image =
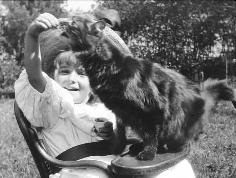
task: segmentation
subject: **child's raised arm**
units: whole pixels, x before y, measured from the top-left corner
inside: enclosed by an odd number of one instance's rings
[[[38,38],[40,33],[51,28],[55,27],[59,24],[58,19],[51,14],[47,13],[46,13],[39,15],[29,26],[26,33],[25,38],[24,60],[24,64],[28,77],[30,83],[34,88],[40,92],[44,91],[46,85],[46,81],[42,74],[41,63],[41,56],[39,42]]]

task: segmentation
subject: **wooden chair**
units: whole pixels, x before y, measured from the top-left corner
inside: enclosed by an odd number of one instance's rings
[[[38,137],[36,131],[27,120],[22,112],[18,106],[16,102],[14,102],[14,111],[17,122],[20,129],[29,148],[39,172],[41,178],[48,178],[50,174],[58,173],[62,168],[69,168],[90,167],[94,167],[103,170],[107,175],[111,175],[108,168],[108,165],[100,161],[92,160],[78,160],[87,156],[98,155],[104,155],[109,154],[108,145],[109,143],[105,141],[98,142],[80,145],[72,148],[64,152],[55,158],[48,154],[44,148],[42,142]]]

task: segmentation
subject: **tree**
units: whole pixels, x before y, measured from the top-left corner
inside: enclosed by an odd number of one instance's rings
[[[3,86],[4,90],[8,90],[13,91],[13,85],[20,72],[20,65],[23,58],[23,52],[25,31],[26,31],[29,24],[39,13],[46,12],[53,14],[58,17],[65,17],[67,14],[60,8],[60,4],[65,1],[61,0],[40,1],[28,0],[13,0],[11,1],[5,0],[0,2],[0,19],[2,20],[0,24],[0,63],[4,79],[4,83],[1,82]],[[5,14],[1,12],[1,7],[4,7],[9,11]]]
[[[221,1],[207,0],[196,1],[192,0],[174,1],[166,1],[160,0],[154,1],[148,0],[144,1],[132,1],[125,0],[121,1],[105,1],[104,5],[110,8],[115,8],[120,12],[123,24],[122,26],[123,38],[127,41],[135,55],[161,64],[177,70],[181,72],[190,78],[194,76],[193,69],[197,67],[200,70],[204,70],[204,66],[209,63],[208,60],[211,61],[219,60],[219,56],[216,57],[212,56],[212,51],[215,46],[216,39],[218,38],[222,39],[222,45],[225,51],[220,51],[220,55],[228,54],[230,52],[229,58],[235,58],[235,23],[235,13],[236,9],[234,1]]]
[[[46,12],[48,12],[58,17],[65,17],[67,12],[63,12],[59,5],[65,1],[61,0],[53,1],[55,0],[45,1],[23,0],[18,1],[16,0],[8,1],[4,0],[3,3],[9,10],[8,14],[5,18],[5,24],[3,27],[3,35],[7,41],[8,43],[9,48],[7,49],[11,49],[13,50],[8,50],[9,53],[15,55],[18,62],[22,61],[23,52],[24,36],[27,29],[27,27],[31,21],[37,17],[39,13]]]

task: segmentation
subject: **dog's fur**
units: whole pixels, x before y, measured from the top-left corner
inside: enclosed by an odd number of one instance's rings
[[[102,102],[118,116],[118,129],[122,137],[124,137],[124,126],[130,125],[143,140],[144,146],[143,150],[138,154],[137,158],[141,160],[152,160],[155,156],[156,152],[164,147],[169,151],[178,151],[192,138],[197,138],[202,129],[202,122],[207,116],[210,110],[218,100],[232,100],[234,96],[233,90],[226,85],[224,81],[212,80],[205,81],[203,91],[199,91],[198,87],[189,81],[183,76],[173,70],[168,69],[150,61],[133,57],[127,46],[124,43],[109,27],[105,27],[94,19],[89,16],[79,16],[73,19],[74,23],[68,27],[66,34],[72,41],[71,43],[75,45],[74,49],[79,52],[86,49],[90,52],[78,53],[79,57],[83,58],[83,64],[89,78],[92,89],[98,95]]]

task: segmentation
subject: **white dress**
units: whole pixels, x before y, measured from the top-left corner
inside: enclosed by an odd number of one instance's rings
[[[15,88],[15,98],[18,105],[23,112],[26,117],[29,121],[34,127],[42,127],[41,132],[38,133],[39,137],[43,139],[44,144],[47,150],[51,155],[55,157],[64,151],[74,146],[85,143],[92,142],[102,139],[96,136],[92,131],[92,127],[94,126],[94,118],[106,118],[112,122],[115,128],[115,115],[109,110],[101,103],[91,104],[93,105],[85,104],[74,104],[73,99],[69,92],[52,79],[43,73],[47,83],[44,92],[41,93],[32,87],[28,80],[27,72],[24,69],[15,83],[14,90]]]

